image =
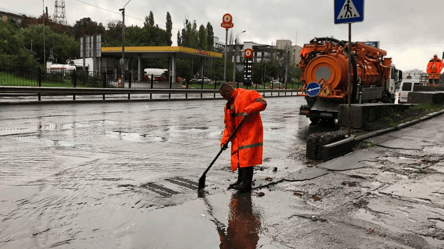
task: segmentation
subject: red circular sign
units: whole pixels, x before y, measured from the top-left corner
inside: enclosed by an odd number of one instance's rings
[[[231,23],[232,21],[232,16],[231,15],[227,13],[227,15],[226,13],[223,17],[223,22],[226,23]]]
[[[245,49],[244,52],[244,58],[253,58],[253,50],[251,49]]]
[[[225,14],[224,16],[224,20],[223,18],[224,22],[228,23],[232,22],[232,20],[231,22],[232,18],[230,14]]]
[[[228,29],[233,27],[235,25],[232,22],[232,16],[228,13],[224,15],[222,20],[221,27],[226,28],[227,31]]]

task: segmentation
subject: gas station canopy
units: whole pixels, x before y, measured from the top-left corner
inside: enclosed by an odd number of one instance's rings
[[[222,58],[222,53],[215,52],[196,49],[178,46],[133,46],[129,47],[125,47],[124,54],[125,52],[125,57],[137,57],[141,56],[143,58],[166,58],[170,57],[181,58]],[[101,47],[102,56],[117,57],[122,57],[122,47]]]

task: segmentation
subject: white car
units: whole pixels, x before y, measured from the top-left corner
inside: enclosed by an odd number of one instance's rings
[[[278,88],[282,87],[282,83],[277,80],[271,80],[271,81],[270,83],[273,88]]]

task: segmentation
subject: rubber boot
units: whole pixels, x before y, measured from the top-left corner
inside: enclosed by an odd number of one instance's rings
[[[246,168],[242,168],[242,182],[239,184],[234,186],[233,188],[241,192],[247,192],[251,191],[251,187],[253,175],[253,167],[244,167]]]
[[[240,184],[242,181],[243,172],[242,168],[238,167],[238,177],[237,181],[229,185],[228,189],[230,189],[234,187],[236,185]]]

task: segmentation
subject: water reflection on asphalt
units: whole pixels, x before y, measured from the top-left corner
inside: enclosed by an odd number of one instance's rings
[[[209,196],[206,203],[196,197],[196,192],[173,183],[172,178],[178,177],[195,182],[220,149],[219,145],[223,124],[223,100],[208,101],[131,103],[114,103],[23,106],[3,106],[0,115],[0,137],[2,144],[0,151],[0,244],[1,248],[63,247],[68,248],[144,248],[152,246],[159,248],[176,248],[186,242],[190,245],[230,248],[236,243],[246,248],[269,244],[270,238],[263,233],[264,213],[272,217],[273,210],[261,211],[255,204],[258,199],[251,195],[226,192],[227,179],[232,178],[229,153],[220,157],[207,177]],[[278,168],[280,174],[306,167],[297,155],[304,155],[309,122],[305,117],[298,115],[299,105],[303,103],[303,98],[268,98],[268,107],[262,114],[264,126],[264,170]],[[177,225],[176,232],[183,233],[183,240],[170,241],[172,236],[165,236],[172,223]],[[152,190],[156,188],[172,193],[160,195]],[[201,214],[215,215],[210,221],[202,218]],[[200,232],[182,231],[187,229],[186,224]],[[206,235],[208,244],[202,242],[200,238]],[[211,213],[210,203],[214,209],[223,209]],[[185,222],[177,226],[178,220]],[[145,238],[154,235],[152,240]]]
[[[252,200],[252,193],[250,192],[246,193],[234,192],[231,197],[229,207],[230,211],[228,217],[228,226],[226,227],[222,226],[215,218],[214,220],[220,239],[220,248],[226,249],[233,248],[256,248],[259,240],[259,233],[261,226],[260,214],[257,210],[253,209]],[[206,201],[209,211],[207,211],[211,214],[211,205]]]

